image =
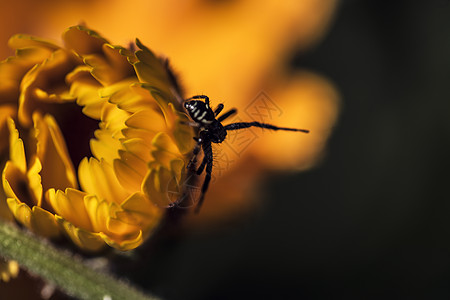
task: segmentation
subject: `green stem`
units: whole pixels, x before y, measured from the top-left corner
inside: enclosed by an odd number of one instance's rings
[[[57,249],[45,242],[7,223],[0,222],[0,255],[7,259],[16,260],[23,267],[31,273],[38,275],[50,283],[54,284],[67,294],[80,299],[96,299],[100,300],[107,299],[120,299],[153,300],[160,299],[155,296],[146,295],[134,288],[106,274],[95,271],[88,267],[79,259],[77,259],[67,253]]]

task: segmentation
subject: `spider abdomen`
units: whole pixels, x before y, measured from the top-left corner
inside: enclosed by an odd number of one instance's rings
[[[193,120],[197,123],[205,125],[208,125],[212,123],[215,119],[215,117],[214,113],[209,106],[205,103],[201,101],[195,100],[191,101],[185,102],[184,106],[188,112],[192,120]]]

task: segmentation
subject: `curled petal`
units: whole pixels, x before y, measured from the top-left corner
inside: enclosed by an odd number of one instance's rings
[[[111,203],[114,202],[119,204],[127,198],[128,194],[121,186],[114,173],[113,167],[104,160],[98,160],[94,158],[88,159],[86,158],[81,161],[79,168],[79,172],[80,184],[84,191],[85,191],[89,194],[96,195],[100,199],[104,199]],[[94,228],[95,224],[93,224]]]
[[[123,188],[130,192],[139,191],[140,189],[141,183],[147,171],[147,162],[141,159],[133,153],[127,151],[119,150],[120,159],[114,160],[114,170],[118,180]]]
[[[32,47],[24,48],[16,50],[16,55],[7,59],[0,63],[0,103],[4,104],[7,103],[14,104],[16,107],[20,91],[20,86],[23,76],[36,64],[40,63],[51,55],[52,50],[46,48]]]
[[[152,160],[151,152],[151,148],[148,147],[144,140],[137,138],[132,138],[134,139],[129,139],[122,142],[123,147],[129,152],[133,154],[139,158],[140,159],[147,162]]]
[[[7,200],[8,206],[11,211],[18,222],[19,222],[23,225],[28,228],[31,228],[31,216],[32,212],[30,207],[24,203],[20,202],[17,198],[8,198]]]
[[[93,155],[98,159],[103,159],[108,163],[112,165],[114,159],[119,158],[118,151],[122,145],[118,139],[114,138],[112,130],[104,129],[96,130],[94,134],[96,139],[91,139],[90,143],[90,147]]]
[[[53,214],[37,206],[33,206],[31,213],[31,218],[30,229],[34,232],[42,236],[50,238],[54,238],[60,236],[60,230],[58,225]]]
[[[56,214],[55,218],[60,225],[64,231],[75,244],[82,249],[89,252],[96,252],[100,250],[106,246],[105,242],[104,242],[99,233],[91,232],[75,226],[71,223],[67,221],[63,218],[57,215]]]
[[[106,224],[107,220],[110,216],[110,210],[109,203],[104,200],[100,201],[95,195],[87,195],[84,199],[85,206],[94,232],[103,232],[107,231]]]
[[[99,96],[99,92],[100,84],[94,79],[90,75],[90,68],[86,66],[79,66],[66,76],[66,81],[71,84],[70,89],[70,95],[77,99],[77,104],[83,107],[83,113],[88,116],[95,119],[100,120],[102,111],[105,104],[107,100]]]
[[[53,51],[59,49],[58,45],[52,41],[30,35],[22,34],[18,34],[11,37],[8,42],[8,46],[14,49],[28,48],[37,49],[46,49],[50,51]]]
[[[64,216],[65,220],[71,223],[75,226],[83,228],[87,230],[92,230],[92,226],[84,204],[84,198],[86,195],[86,193],[75,189],[68,188],[64,192],[60,190],[55,191],[55,189],[49,189],[46,194],[46,199],[50,204],[57,215]]]
[[[0,155],[9,151],[10,131],[8,125],[8,120],[13,118],[15,114],[15,108],[11,105],[3,105],[5,106],[0,106]]]
[[[141,49],[135,52],[137,60],[134,64],[135,71],[140,82],[144,82],[149,84],[148,86],[160,91],[166,95],[172,95],[170,88],[173,84],[169,76],[165,65],[154,54],[137,39],[135,44]]]
[[[113,84],[133,75],[133,69],[127,59],[132,53],[120,46],[114,46],[106,43],[102,45],[102,55],[96,54],[83,55],[85,64],[91,67],[91,72],[92,76],[104,86],[107,86]]]
[[[66,74],[72,70],[77,63],[72,55],[63,49],[59,49],[52,53],[50,57],[39,64],[36,64],[23,78],[21,82],[21,91],[19,101],[18,117],[20,122],[27,127],[31,125],[31,117],[34,111],[38,111],[42,109],[42,105],[46,102],[56,102],[73,101],[74,99],[70,96],[69,89],[64,80]]]
[[[7,197],[9,198],[20,199],[20,201],[26,203],[31,206],[40,205],[40,200],[37,196],[35,192],[31,190],[29,183],[29,177],[25,174],[18,168],[12,163],[8,161],[5,166],[2,174],[3,188]]]
[[[157,132],[166,131],[167,127],[166,128],[165,122],[163,116],[160,111],[152,109],[147,110],[143,110],[135,113],[127,119],[125,124],[129,128],[142,129],[146,130],[150,132]]]
[[[44,190],[51,188],[60,189],[64,190],[66,188],[75,188],[78,186],[74,168],[67,149],[64,139],[57,123],[52,116],[46,115],[43,119],[39,114],[35,113],[33,116],[35,132],[35,137],[37,141],[37,155],[42,162],[43,168],[41,173]]]
[[[156,104],[150,94],[145,90],[141,88],[139,84],[137,84],[135,78],[130,81],[122,81],[123,85],[120,89],[117,89],[116,84],[109,87],[105,87],[102,91],[102,96],[109,95],[109,102],[116,104],[122,110],[132,113],[143,110],[151,109],[155,108]]]
[[[140,231],[134,236],[128,237],[127,239],[121,240],[114,239],[107,235],[103,233],[100,233],[100,235],[105,242],[106,243],[110,246],[122,251],[125,251],[134,249],[143,243],[143,236],[142,231]]]
[[[172,206],[178,199],[181,194],[182,187],[181,186],[181,179],[178,175],[179,172],[173,171],[166,168],[156,163],[154,163],[149,170],[147,174],[142,183],[142,190],[146,197],[148,197],[152,203],[158,207],[164,208]]]
[[[9,118],[7,122],[8,127],[9,131],[9,135],[10,139],[9,140],[10,150],[9,152],[10,156],[10,160],[22,173],[26,172],[27,167],[24,147],[23,140],[19,138],[19,132],[16,128],[13,120]]]
[[[124,128],[126,120],[127,120],[131,114],[123,110],[119,109],[116,104],[107,103],[103,108],[101,117],[102,121],[99,125],[101,129],[106,129],[111,131],[111,136],[116,139],[119,139],[123,137],[121,130]]]
[[[34,232],[39,235],[50,238],[54,238],[59,236],[60,234],[59,226],[56,221],[53,214],[37,206],[30,207],[16,198],[8,198],[7,201],[10,209],[15,217],[20,223]]]
[[[194,134],[192,126],[187,125],[189,120],[186,114],[181,112],[177,111],[173,104],[169,103],[169,107],[172,109],[173,113],[176,117],[172,124],[174,124],[172,129],[174,141],[176,144],[179,150],[182,154],[186,154],[191,152],[194,146],[194,142],[192,138]]]
[[[151,203],[147,197],[143,193],[137,192],[133,194],[121,204],[122,211],[118,211],[116,214],[120,219],[127,223],[136,225],[141,227],[146,231],[152,230],[157,227],[163,215],[164,211]]]
[[[151,142],[153,138],[157,132],[151,131],[145,129],[137,128],[133,128],[127,127],[121,130],[124,137],[124,141],[135,138],[137,138],[143,142],[146,146],[146,147],[150,149],[151,147]]]
[[[170,162],[175,159],[181,159],[182,161],[182,156],[178,149],[178,148],[168,134],[161,132],[156,135],[152,141],[153,148],[151,153],[155,160],[160,164],[169,169],[170,167]]]
[[[94,53],[101,53],[103,44],[109,42],[98,34],[98,33],[83,26],[73,26],[66,30],[63,34],[63,40],[66,47],[67,48],[72,50],[79,55],[82,55]]]
[[[89,195],[84,198],[85,205],[95,232],[98,232],[104,241],[111,246],[121,250],[128,250],[137,246],[142,243],[142,232],[139,226],[127,223],[116,216],[116,213],[122,209],[114,203],[109,203],[105,201],[99,201],[97,197],[92,195]]]
[[[7,162],[3,172],[5,193],[6,193],[8,197],[15,197],[31,205],[41,205],[42,195],[42,190],[41,177],[40,173],[42,169],[42,165],[38,157],[34,155],[31,159],[30,166],[27,166],[27,160],[25,156],[25,151],[22,139],[19,138],[19,134],[12,119],[8,119],[8,124],[10,136],[10,161]]]

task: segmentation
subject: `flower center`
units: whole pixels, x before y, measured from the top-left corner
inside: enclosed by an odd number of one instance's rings
[[[63,134],[71,160],[76,169],[83,158],[92,156],[90,148],[90,141],[94,136],[94,132],[99,128],[98,125],[99,121],[86,116],[82,111],[82,107],[73,102],[71,103],[58,104],[58,112],[52,114],[58,123]]]

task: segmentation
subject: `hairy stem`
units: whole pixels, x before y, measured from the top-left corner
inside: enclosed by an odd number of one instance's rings
[[[16,260],[20,265],[31,273],[40,276],[48,282],[55,285],[69,295],[81,299],[97,299],[101,300],[112,299],[118,299],[155,300],[159,297],[146,295],[129,285],[109,275],[95,271],[85,265],[80,259],[76,258],[69,254],[56,249],[47,243],[15,227],[2,221],[0,223],[0,255],[7,259]]]

